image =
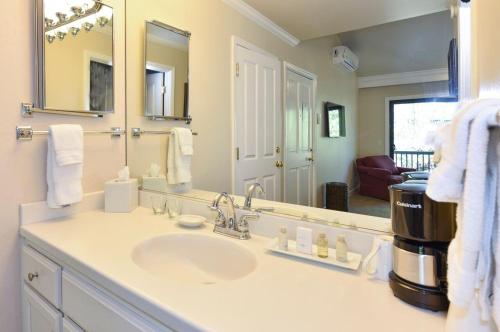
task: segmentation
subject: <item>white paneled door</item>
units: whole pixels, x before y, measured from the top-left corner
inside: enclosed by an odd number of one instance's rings
[[[257,182],[263,185],[265,192],[264,198],[269,200],[282,201],[282,174],[281,143],[282,132],[281,103],[281,72],[280,61],[276,58],[249,49],[237,44],[235,48],[235,89],[234,93],[235,111],[236,162],[235,167],[235,194],[243,195],[251,184]]]
[[[313,190],[313,154],[312,143],[313,131],[313,97],[314,81],[299,74],[288,68],[286,69],[285,96],[285,152],[284,175],[284,182],[285,202],[295,204],[310,206],[312,205]]]

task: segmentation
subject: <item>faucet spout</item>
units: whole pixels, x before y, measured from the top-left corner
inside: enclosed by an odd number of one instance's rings
[[[213,210],[220,210],[219,205],[222,198],[224,198],[228,205],[228,210],[229,208],[227,222],[227,227],[230,229],[235,229],[236,227],[236,213],[234,205],[234,201],[232,197],[227,193],[225,192],[221,192],[223,193],[218,194],[215,198],[212,205]]]
[[[247,195],[245,199],[244,205],[244,209],[248,209],[247,210],[251,209],[252,197],[253,197],[256,190],[257,190],[261,193],[264,194],[265,192],[261,184],[259,183],[254,183],[248,188]]]

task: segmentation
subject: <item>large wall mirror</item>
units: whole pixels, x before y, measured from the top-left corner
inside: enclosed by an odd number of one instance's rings
[[[145,96],[144,115],[149,118],[154,119],[166,119],[189,120],[188,101],[189,82],[188,77],[189,71],[188,67],[189,61],[189,43],[190,33],[172,27],[163,23],[156,21],[146,22],[145,37],[145,76],[144,80],[145,84]]]
[[[113,37],[113,8],[99,1],[87,0],[70,1],[50,0],[37,0],[37,14],[36,18],[37,34],[37,102],[35,106],[42,109],[64,111],[89,112],[104,114],[114,111],[114,78]]]
[[[298,38],[282,38],[262,29],[222,1],[192,2],[163,2],[146,0],[127,3],[127,76],[128,126],[139,127],[145,134],[130,140],[128,147],[128,162],[135,177],[156,177],[165,182],[170,128],[186,125],[179,121],[149,121],[144,116],[152,118],[186,117],[187,63],[189,48],[190,102],[189,112],[195,119],[190,128],[199,135],[194,137],[194,153],[191,166],[193,191],[185,194],[209,200],[222,190],[244,198],[254,183],[260,183],[264,190],[254,190],[252,207],[309,220],[352,225],[365,221],[364,228],[389,231],[391,210],[388,185],[414,178],[423,179],[434,167],[432,146],[426,143],[426,134],[447,124],[456,113],[458,104],[458,55],[467,43],[459,42],[457,8],[451,8],[448,0],[418,1],[407,4],[392,0],[387,7],[358,2],[351,7],[328,4],[312,6],[310,15],[281,1],[244,0],[248,4]],[[157,22],[152,18],[190,30],[195,38]],[[161,188],[171,191],[176,189],[162,182]],[[145,56],[140,48],[146,44]],[[157,171],[149,168],[153,162]]]

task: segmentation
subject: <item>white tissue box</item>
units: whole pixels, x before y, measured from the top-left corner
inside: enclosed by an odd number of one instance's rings
[[[105,213],[127,213],[133,211],[138,205],[138,183],[137,179],[130,179],[126,181],[119,181],[116,179],[105,182]]]
[[[144,176],[142,177],[143,183],[143,189],[146,190],[165,192],[167,191],[167,181],[165,176],[152,177],[150,176]]]

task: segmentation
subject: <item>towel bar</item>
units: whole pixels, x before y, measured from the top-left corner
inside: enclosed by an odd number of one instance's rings
[[[141,128],[132,128],[132,136],[135,137],[141,137],[141,135],[146,134],[146,135],[150,134],[155,135],[167,135],[171,134],[171,130],[141,130]],[[193,137],[194,136],[196,136],[199,134],[196,132],[192,132]]]
[[[30,126],[16,126],[16,139],[19,141],[31,141],[34,135],[48,135],[48,130],[35,130]],[[84,130],[83,133],[86,134],[109,134],[113,137],[120,137],[126,133],[126,131],[119,127],[113,127],[109,130],[105,130],[101,131],[95,130]]]

